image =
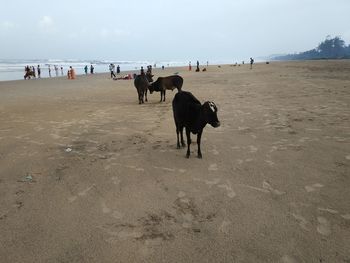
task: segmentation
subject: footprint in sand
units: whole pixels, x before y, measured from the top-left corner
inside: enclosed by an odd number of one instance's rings
[[[112,216],[116,219],[122,219],[124,215],[120,212],[115,210],[114,212],[113,210]]]
[[[317,218],[319,225],[317,227],[317,232],[318,232],[322,235],[323,235],[327,236],[331,234],[331,226],[329,222],[326,218],[322,217],[317,217]]]
[[[275,164],[273,161],[269,160],[265,160],[265,162],[271,166],[274,166]]]
[[[309,230],[308,226],[307,228],[308,222],[303,216],[299,215],[293,213],[292,216],[296,219],[299,224],[300,227],[305,230]]]
[[[281,259],[280,262],[283,263],[295,263],[300,262],[295,259],[295,258],[288,255],[284,255]]]
[[[217,171],[218,169],[217,164],[213,163],[215,164],[210,164],[209,168],[207,169],[210,171]]]
[[[317,183],[314,184],[310,186],[305,186],[305,190],[308,192],[313,192],[320,188],[324,187],[324,185]]]
[[[102,210],[103,213],[106,214],[110,213],[111,211],[111,209],[107,207],[108,206],[104,203],[106,202],[102,202],[101,204]]]
[[[347,220],[350,220],[350,214],[343,214],[345,215],[341,215],[341,217]]]
[[[254,146],[252,146],[252,145],[248,147],[251,154],[252,153],[256,153],[258,150],[258,148]]]
[[[204,180],[205,184],[210,186],[209,187],[209,188],[213,186],[213,185],[217,185],[220,181],[221,180],[217,178],[211,181],[209,180]]]
[[[228,221],[224,220],[221,224],[218,229],[218,231],[225,234],[229,234],[229,226],[231,225],[231,221]]]
[[[240,147],[238,146],[231,146],[231,149],[236,150],[240,150]]]
[[[222,184],[217,186],[220,188],[222,188],[226,190],[227,191],[227,195],[229,198],[233,198],[237,195],[236,194],[233,190],[230,182],[228,181],[227,180],[227,184]]]
[[[338,211],[331,209],[327,208],[323,208],[319,207],[318,210],[322,212],[327,212],[331,214],[338,214]]]
[[[59,139],[62,137],[56,134],[50,134],[50,136],[54,139]]]
[[[186,196],[186,193],[182,191],[180,191],[177,196],[180,198],[182,198]]]
[[[119,185],[121,182],[119,178],[117,176],[113,176],[111,179],[114,185]]]
[[[270,192],[276,195],[281,195],[285,194],[285,192],[277,190],[277,189],[272,188],[272,187],[267,181],[263,181],[262,187]]]
[[[75,196],[69,197],[68,200],[71,204],[73,202],[79,197],[85,196],[91,189],[95,187],[95,184],[92,185],[84,190],[80,192]]]
[[[219,155],[219,151],[216,151],[218,150],[214,148],[214,149],[208,151],[214,154],[215,155]]]

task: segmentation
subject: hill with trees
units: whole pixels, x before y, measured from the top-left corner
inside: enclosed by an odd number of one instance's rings
[[[328,35],[325,40],[318,45],[318,47],[307,51],[295,54],[291,54],[279,56],[274,57],[274,60],[302,60],[325,59],[350,59],[350,45],[347,46],[344,40],[337,36],[332,38]]]

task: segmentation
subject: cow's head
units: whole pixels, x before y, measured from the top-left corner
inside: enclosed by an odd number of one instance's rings
[[[150,94],[152,94],[154,90],[154,86],[152,85],[155,83],[150,83],[150,85],[148,87]]]
[[[151,83],[153,82],[153,76],[155,76],[149,73],[146,73],[147,80]]]
[[[159,78],[154,82],[150,83],[150,86],[149,84],[148,88],[150,92],[151,95],[154,91],[160,91],[159,84],[160,86],[160,83]],[[154,76],[152,75],[151,75],[152,77]]]
[[[203,108],[204,116],[207,122],[208,123],[215,128],[220,126],[220,121],[218,120],[217,113],[218,110],[217,107],[214,102],[210,101],[208,101],[203,104]]]

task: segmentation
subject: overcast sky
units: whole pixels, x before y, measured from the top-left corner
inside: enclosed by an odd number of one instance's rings
[[[265,56],[272,54],[300,52],[314,48],[329,35],[340,36],[349,44],[350,40],[350,0],[183,0],[130,0],[126,1],[112,0],[57,0],[53,1],[33,0],[1,1],[0,20],[0,58],[12,59],[42,59],[46,58],[69,59],[165,60],[234,60],[244,58]]]

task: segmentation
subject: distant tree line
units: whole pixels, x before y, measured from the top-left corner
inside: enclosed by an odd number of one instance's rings
[[[296,54],[291,54],[280,56],[274,57],[275,60],[301,60],[324,59],[350,59],[350,45],[346,45],[344,40],[337,36],[333,38],[327,36],[326,40],[319,44],[317,48]]]

